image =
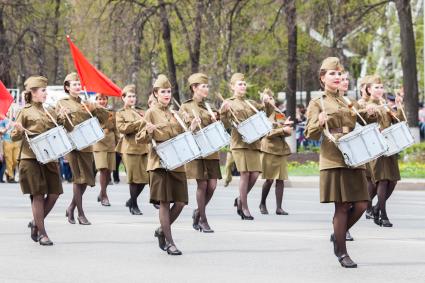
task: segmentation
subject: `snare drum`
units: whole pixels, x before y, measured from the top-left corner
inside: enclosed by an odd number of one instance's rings
[[[197,144],[201,151],[201,156],[206,157],[218,151],[225,146],[229,145],[230,141],[230,135],[226,131],[221,121],[217,121],[205,127],[193,135]]]
[[[97,118],[93,117],[75,126],[73,131],[68,134],[71,140],[75,146],[77,150],[81,150],[90,146],[94,144],[103,139],[105,135],[101,127]]]
[[[363,127],[356,127],[356,129],[340,138],[337,142],[337,146],[342,153],[346,164],[351,167],[357,167],[367,163],[383,155],[388,150],[388,146],[384,137],[379,130],[379,126],[376,122]]]
[[[201,156],[201,152],[196,142],[194,137],[191,132],[185,132],[173,138],[161,143],[154,147],[161,160],[162,167],[168,170],[172,170],[181,166]]]
[[[45,164],[52,161],[55,161],[59,158],[65,155],[74,149],[73,145],[69,139],[64,127],[58,126],[47,131],[33,138],[28,140],[30,147],[36,156],[36,159],[41,163]]]
[[[241,134],[243,142],[250,144],[260,139],[271,131],[273,127],[272,123],[269,120],[266,115],[262,110],[258,112],[242,122],[237,126],[237,131]]]
[[[387,128],[382,131],[382,135],[385,137],[389,147],[387,152],[385,154],[386,156],[390,156],[398,153],[409,147],[414,144],[414,139],[405,121],[402,121]]]

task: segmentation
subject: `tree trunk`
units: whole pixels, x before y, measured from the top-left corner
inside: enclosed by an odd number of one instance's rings
[[[171,83],[172,87],[173,97],[180,103],[179,90],[177,81],[176,68],[173,53],[173,49],[171,40],[170,27],[167,13],[165,5],[163,0],[159,0],[158,2],[160,5],[160,17],[162,29],[162,37],[164,42],[167,60],[168,71],[169,79]]]
[[[418,126],[418,87],[416,61],[415,42],[412,20],[410,0],[395,0],[398,14],[400,28],[401,48],[401,59],[403,74],[403,84],[407,118],[409,125],[416,127]]]
[[[4,24],[3,11],[4,7],[0,7],[0,79],[4,84],[7,87],[12,87],[12,84],[10,75],[9,71],[11,66],[10,58],[8,49],[8,45],[6,37],[6,32]]]
[[[200,57],[201,40],[202,22],[202,16],[204,12],[204,4],[202,0],[199,0],[197,3],[196,17],[195,19],[194,36],[193,53],[191,57],[191,67],[192,73],[195,73],[199,71]]]
[[[295,0],[289,0],[285,2],[284,6],[286,17],[286,22],[288,37],[288,48],[287,71],[287,85],[286,92],[287,104],[286,106],[287,116],[295,117],[296,103],[296,95],[297,73],[297,36],[296,15],[296,11]]]
[[[59,31],[60,11],[61,0],[56,0],[55,3],[55,17],[53,30],[54,40],[54,50],[53,59],[54,63],[53,70],[54,74],[53,75],[53,83],[55,84],[59,84],[59,55],[59,49],[58,45],[59,43],[57,39],[58,39]]]

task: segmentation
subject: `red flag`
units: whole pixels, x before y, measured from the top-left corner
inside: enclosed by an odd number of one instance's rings
[[[110,96],[121,96],[121,89],[109,79],[102,73],[89,63],[89,62],[71,40],[67,34],[67,39],[70,46],[71,52],[74,62],[75,67],[80,78],[81,83],[82,87],[87,89],[88,91],[92,91],[104,94]]]
[[[0,81],[0,119],[3,119],[6,115],[13,101],[13,97],[6,88],[1,80]]]

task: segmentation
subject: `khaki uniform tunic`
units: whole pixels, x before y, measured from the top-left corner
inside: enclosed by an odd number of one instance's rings
[[[272,122],[274,127],[270,133],[261,140],[261,149],[262,179],[267,179],[288,180],[287,163],[287,156],[291,154],[289,146],[285,141],[285,137],[290,136],[283,131],[283,126],[275,124],[278,122],[284,122],[284,119],[278,118],[280,119],[275,118],[282,116],[279,112],[274,112],[267,118]]]
[[[202,179],[204,180],[221,178],[221,175],[219,163],[219,152],[216,152],[204,158],[199,158],[190,162],[185,165],[187,179]],[[180,113],[185,112],[182,116],[186,118],[185,122],[189,126],[191,122],[195,117],[193,112],[194,110],[196,114],[201,120],[201,125],[203,129],[214,122],[205,105],[203,101],[195,101],[194,99],[190,99],[182,104],[180,109]]]
[[[65,156],[69,163],[73,177],[73,184],[86,184],[93,187],[95,184],[95,177],[93,167],[94,158],[93,153],[93,146],[90,146],[81,150],[74,150]],[[90,114],[85,109],[81,102],[81,98],[68,95],[69,96],[57,102],[60,106],[68,108],[70,111],[69,116],[74,126],[75,126],[91,118]],[[92,115],[98,119],[100,124],[104,123],[108,119],[109,115],[107,110],[101,107],[97,107],[92,111]],[[73,127],[66,118],[64,121],[64,126],[69,132],[73,130]]]
[[[388,157],[386,156],[382,156],[379,158],[370,162],[371,176],[372,182],[376,183],[377,182],[383,180],[397,181],[401,179],[400,174],[398,163],[398,155],[397,154]],[[378,109],[378,121],[381,131],[385,129],[398,122],[390,113],[389,114],[383,106]],[[380,105],[380,102],[376,100],[370,99],[368,104],[372,104],[377,106]],[[401,120],[403,120],[402,114],[400,108],[395,115]]]
[[[145,143],[136,143],[136,135],[142,127],[146,124],[143,118],[143,115],[132,108],[126,107],[117,112],[116,117],[116,125],[119,132],[122,136],[117,145],[117,151],[123,154],[123,160],[127,174],[127,183],[146,184],[149,180],[149,176],[147,170],[147,156],[149,149],[148,145]]]
[[[115,148],[117,143],[119,139],[119,134],[116,128],[115,121],[115,112],[108,110],[109,115],[108,119],[100,124],[105,134],[105,138],[93,145],[94,157],[96,168],[98,170],[103,169],[107,169],[111,171],[115,170],[116,166]]]
[[[185,167],[181,166],[171,171],[166,170],[161,166],[160,159],[155,150],[150,146],[147,169],[149,173],[150,199],[150,203],[169,202],[177,202],[188,203],[188,196],[187,183],[185,171]],[[145,115],[145,120],[159,127],[151,133],[148,133],[145,125],[136,137],[136,143],[149,143],[153,140],[159,143],[169,140],[184,132],[184,130],[173,115],[168,107],[164,107],[160,103],[156,103],[153,107],[148,110]]]
[[[247,171],[250,172],[261,172],[261,159],[260,157],[261,141],[259,140],[250,144],[243,142],[242,137],[234,126],[231,130],[231,141],[230,148],[234,157],[237,169],[241,172]],[[240,123],[257,113],[248,105],[243,97],[233,97],[226,99],[229,103],[231,109]],[[227,112],[222,109],[220,112],[220,116],[226,128],[231,127],[234,119],[229,109]],[[249,99],[250,103],[259,110],[266,110],[266,113],[269,113],[271,107],[267,107]]]
[[[320,172],[320,202],[351,202],[356,201],[369,200],[367,188],[367,182],[364,167],[350,168],[346,165],[342,154],[333,142],[323,135],[320,150],[320,158],[319,162]],[[331,132],[340,129],[345,132],[333,134],[337,139],[354,129],[357,119],[356,115],[343,101],[337,92],[333,93],[325,91],[321,97],[323,100],[325,111],[328,115],[328,125]],[[318,119],[319,113],[323,111],[319,97],[310,102],[307,111],[307,121],[305,133],[306,138],[316,140],[321,139],[325,126],[321,126]]]
[[[19,167],[21,191],[25,194],[37,195],[52,194],[63,194],[62,184],[60,178],[58,163],[56,162],[50,162],[46,164],[39,163],[27,140],[23,131],[19,131],[15,128],[11,133],[11,137],[13,141],[22,140],[22,144],[19,159],[20,160]],[[32,138],[49,130],[55,127],[55,125],[45,112],[41,103],[32,102],[32,103],[26,105],[17,117],[17,122],[21,123],[24,128],[35,134],[28,138]],[[56,119],[56,115],[53,111],[48,112]]]

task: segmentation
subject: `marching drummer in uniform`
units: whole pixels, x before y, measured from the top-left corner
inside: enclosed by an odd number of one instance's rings
[[[396,154],[391,156],[382,156],[379,158],[370,162],[372,182],[376,185],[377,190],[378,202],[372,209],[373,218],[375,223],[378,225],[386,227],[391,227],[394,225],[389,221],[386,209],[386,202],[391,195],[397,183],[401,179],[398,163],[398,155]],[[366,87],[367,92],[370,94],[369,105],[374,106],[377,110],[377,116],[381,131],[402,120],[403,118],[401,108],[397,109],[397,113],[395,113],[388,107],[376,107],[386,102],[383,98],[384,90],[384,86],[380,77],[375,75],[368,83]],[[396,96],[396,102],[398,105],[403,101],[402,97]]]
[[[237,207],[237,212],[241,217],[242,220],[253,220],[254,218],[251,214],[248,208],[247,196],[254,185],[262,169],[261,164],[261,155],[260,151],[261,145],[260,139],[250,144],[243,142],[242,137],[239,133],[236,128],[232,127],[231,136],[231,143],[230,147],[234,158],[237,169],[240,173],[239,196],[234,201],[234,206]],[[252,100],[246,101],[246,91],[247,87],[244,74],[236,73],[231,77],[230,86],[233,93],[232,97],[224,101],[220,110],[220,117],[226,127],[230,127],[232,121],[236,122],[235,117],[239,121],[243,121],[255,114],[255,111],[250,107],[248,103],[260,110],[264,108],[264,105],[259,104]]]
[[[73,177],[73,198],[66,211],[66,216],[70,224],[75,224],[74,211],[77,207],[78,215],[77,219],[80,225],[91,225],[85,215],[82,202],[84,192],[88,186],[95,187],[95,176],[93,168],[94,159],[92,145],[80,150],[74,150],[65,156],[69,163]],[[73,72],[66,76],[64,82],[64,89],[68,96],[58,101],[58,106],[67,116],[71,120],[65,119],[64,122],[65,127],[70,133],[73,129],[73,125],[75,126],[91,118],[87,110],[91,112],[99,121],[102,124],[108,119],[109,115],[108,111],[101,107],[89,102],[82,102],[79,96],[81,89],[81,85],[77,73]]]
[[[96,170],[99,171],[99,178],[101,189],[99,195],[97,199],[103,206],[111,206],[107,194],[107,187],[111,179],[111,172],[115,170],[116,164],[115,151],[115,147],[119,138],[118,133],[116,129],[115,122],[115,112],[107,109],[108,105],[108,96],[97,93],[96,96],[96,100],[97,104],[107,110],[109,115],[108,119],[101,124],[101,126],[104,132],[105,136],[102,140],[93,145],[94,158]]]
[[[26,138],[24,138],[24,131],[28,131],[29,138],[32,138],[49,130],[55,127],[54,123],[46,113],[43,107],[43,102],[45,102],[47,95],[46,89],[47,85],[47,79],[41,76],[31,76],[24,83],[25,87],[24,96],[26,104],[18,116],[17,120],[11,133],[11,138],[15,141],[22,140],[22,144],[19,159],[19,163],[20,185],[23,193],[30,195],[34,220],[27,225],[31,228],[31,238],[36,242],[38,241],[40,245],[54,245],[46,233],[44,220],[55,205],[59,195],[63,193],[62,183],[60,177],[58,162],[50,162],[45,164],[39,163]],[[56,118],[56,114],[51,112],[52,117]]]
[[[354,129],[357,119],[356,115],[342,99],[338,89],[341,79],[342,65],[337,57],[328,57],[322,63],[319,74],[319,79],[324,92],[320,97],[312,100],[309,105],[307,111],[306,138],[318,140],[323,136],[320,151],[320,202],[325,203],[333,202],[335,206],[335,212],[333,220],[334,233],[330,236],[334,246],[334,252],[342,266],[348,268],[354,268],[358,265],[353,262],[347,252],[346,245],[346,233],[359,219],[366,209],[369,198],[364,166],[351,168],[346,165],[342,154],[331,139],[331,135],[337,139],[347,134]],[[366,114],[374,115],[372,109]]]
[[[368,190],[370,198],[370,200],[368,203],[368,207],[365,213],[367,219],[373,219],[372,208],[372,202],[377,193],[376,188],[377,190],[376,185],[372,182],[371,175],[371,171],[370,164],[369,162],[365,164],[366,168],[366,176],[368,184]],[[361,99],[358,100],[359,108],[362,109],[366,109],[366,107],[371,107],[366,105],[369,103],[370,95],[366,90],[366,87],[369,82],[373,76],[367,75],[360,80],[360,90],[362,95]]]
[[[265,181],[262,187],[262,193],[260,205],[259,207],[262,214],[269,214],[266,205],[267,196],[274,181],[276,181],[276,189],[275,193],[276,197],[276,215],[288,215],[288,213],[282,209],[282,204],[284,189],[284,180],[288,180],[287,162],[287,158],[291,153],[289,146],[284,139],[291,135],[293,122],[286,118],[284,114],[275,110],[268,117],[274,126],[272,131],[261,140],[261,153],[262,177]],[[269,97],[268,103],[275,105],[273,94],[270,89],[267,89],[261,94]]]
[[[171,226],[180,214],[183,208],[188,202],[188,197],[187,182],[184,165],[172,170],[166,170],[161,166],[160,159],[154,148],[150,147],[148,155],[148,162],[147,169],[149,172],[150,198],[150,202],[155,204],[160,204],[159,213],[160,227],[155,230],[155,235],[158,239],[159,247],[171,255],[181,255],[182,253],[176,246],[173,239],[171,231]],[[171,85],[168,79],[165,75],[159,75],[154,83],[153,88],[154,95],[157,100],[153,107],[148,110],[145,115],[146,124],[136,137],[136,142],[147,143],[154,141],[160,143],[172,139],[185,131],[178,122],[169,107],[171,99]],[[191,130],[194,130],[200,121],[200,119],[194,119],[191,124]],[[174,204],[170,208],[170,203]]]
[[[146,170],[147,163],[148,145],[144,143],[136,143],[135,136],[144,125],[144,121],[143,114],[135,109],[134,107],[136,103],[136,86],[132,84],[124,87],[122,91],[122,98],[124,102],[124,107],[116,113],[116,125],[118,130],[122,135],[117,146],[116,150],[121,153],[127,176],[127,183],[129,184],[130,198],[126,203],[126,205],[129,209],[130,213],[134,215],[142,215],[137,203],[137,198],[143,190],[145,186],[149,181],[149,176]]]
[[[207,219],[205,210],[215,191],[217,183],[217,179],[221,179],[221,175],[219,161],[219,153],[215,152],[209,156],[203,158],[199,158],[185,165],[187,179],[196,179],[197,183],[196,199],[198,207],[193,212],[193,228],[202,232],[209,233],[215,232],[210,227]],[[189,124],[195,118],[199,117],[201,121],[201,128],[205,127],[217,121],[214,113],[209,113],[208,109],[205,105],[205,100],[208,95],[208,78],[205,74],[199,73],[194,73],[188,79],[189,86],[193,97],[181,105],[180,112],[185,114],[186,122]]]

